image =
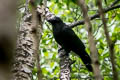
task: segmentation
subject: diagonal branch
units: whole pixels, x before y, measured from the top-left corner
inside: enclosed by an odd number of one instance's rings
[[[112,6],[116,5],[120,0],[116,0],[110,5]]]
[[[79,20],[81,21],[74,22],[70,24],[69,25],[70,28],[72,28],[79,25],[84,25],[84,20]],[[119,5],[111,7],[109,7],[103,10],[105,11],[102,12],[106,13],[110,11],[115,9],[120,8],[120,3]],[[89,20],[92,20],[96,18],[99,18],[100,17],[99,13],[97,13],[89,18],[91,19]]]

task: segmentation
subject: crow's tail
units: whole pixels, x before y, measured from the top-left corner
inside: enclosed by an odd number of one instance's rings
[[[90,56],[88,54],[84,49],[83,51],[79,51],[79,54],[77,50],[77,55],[79,55],[86,67],[89,71],[93,72],[93,69],[91,63],[92,63],[91,60]]]

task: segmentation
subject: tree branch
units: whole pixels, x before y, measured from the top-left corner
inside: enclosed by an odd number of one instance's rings
[[[101,0],[97,0],[97,4],[99,8],[99,12],[102,20],[102,22],[104,26],[104,31],[106,38],[109,49],[111,62],[112,64],[113,78],[113,80],[118,80],[118,75],[117,70],[115,65],[116,65],[115,59],[115,55],[114,52],[115,54],[114,49],[114,44],[110,38],[108,29],[107,28],[107,23],[106,25],[107,21],[105,19],[104,12],[103,11],[102,4]]]
[[[116,5],[120,0],[116,0],[110,5],[112,6]]]
[[[84,25],[84,20],[79,20],[81,21],[74,22],[70,24],[69,25],[70,28],[72,28],[79,25]],[[115,9],[120,8],[120,5],[116,5],[118,6],[109,7],[105,9],[103,9],[104,11],[102,12],[106,13],[110,11]],[[89,18],[91,19],[89,20],[92,20],[96,18],[99,18],[100,17],[99,13],[97,13]]]
[[[95,78],[95,80],[102,80],[102,75],[100,73],[100,69],[99,68],[100,64],[99,66],[98,53],[96,47],[94,38],[92,32],[92,24],[90,23],[90,19],[88,15],[88,12],[87,7],[84,1],[85,0],[79,0],[78,3],[81,8],[81,9],[83,13],[83,17],[85,21],[85,25],[88,33],[88,40],[90,48],[91,55],[93,66],[93,70]]]

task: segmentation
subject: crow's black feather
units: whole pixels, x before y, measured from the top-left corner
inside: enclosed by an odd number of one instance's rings
[[[49,21],[52,25],[53,29],[53,34],[55,39],[58,44],[62,46],[63,50],[64,48],[66,52],[69,53],[71,51],[75,52],[82,60],[85,65],[89,71],[92,71],[91,60],[90,56],[89,56],[85,50],[85,47],[83,43],[71,28],[67,27],[69,26],[67,25],[58,17],[54,17],[48,20],[48,23]]]

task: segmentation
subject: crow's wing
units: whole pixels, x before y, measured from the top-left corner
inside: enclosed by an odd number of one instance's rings
[[[72,29],[68,28],[67,28],[63,30],[64,34],[64,39],[66,37],[65,41],[66,43],[63,44],[68,45],[68,44],[70,45],[66,47],[71,48],[71,50],[77,54],[78,55],[79,55],[83,62],[85,64],[89,71],[92,71],[91,60],[90,56],[88,54],[85,50],[85,47],[83,43],[75,33]],[[67,41],[67,40],[68,40],[69,41]]]
[[[74,49],[74,48],[78,49],[76,48],[80,49],[84,49],[85,51],[85,47],[83,43],[75,33],[71,28],[64,28],[63,32],[61,33],[64,41],[64,44],[67,44],[65,45],[69,44],[68,48],[69,47],[70,47]]]

